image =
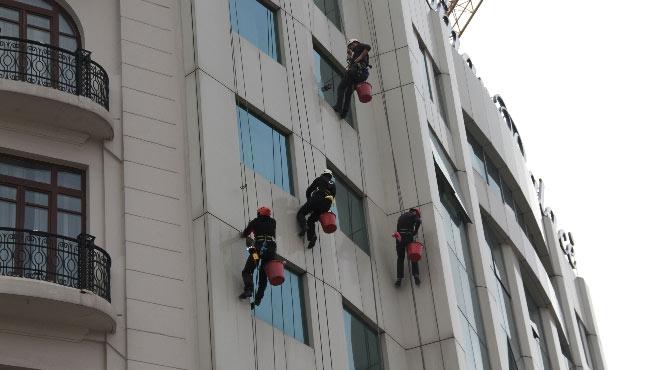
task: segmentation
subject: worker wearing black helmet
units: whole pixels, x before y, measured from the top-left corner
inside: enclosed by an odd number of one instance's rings
[[[397,223],[397,231],[394,235],[396,239],[397,265],[397,278],[394,286],[400,287],[404,274],[404,262],[406,254],[406,248],[410,243],[414,241],[414,237],[416,236],[421,225],[421,211],[417,208],[411,208],[400,216]],[[411,262],[412,266],[412,273],[416,285],[419,285],[421,282],[419,278],[419,267],[418,262]]]
[[[259,305],[264,295],[267,283],[267,275],[265,271],[266,264],[274,259],[276,255],[276,244],[275,240],[276,222],[271,216],[271,210],[267,207],[260,207],[257,211],[257,217],[250,222],[240,236],[246,239],[246,244],[248,247],[248,256],[242,275],[244,286],[244,292],[238,297],[241,299],[247,299],[252,296],[254,287],[253,280],[253,272],[259,264],[258,289],[253,303],[254,307]],[[254,241],[249,236],[250,234],[254,234]]]
[[[299,210],[297,214],[297,221],[301,230],[299,234],[301,237],[307,234],[307,238],[309,242],[308,248],[313,248],[316,242],[317,238],[315,230],[315,223],[318,221],[321,214],[329,211],[332,206],[336,192],[336,186],[331,169],[326,169],[323,173],[312,182],[306,191],[306,202]],[[306,217],[309,213],[309,217]]]
[[[362,43],[356,39],[350,39],[347,44],[347,59],[348,65],[336,92],[337,98],[336,103],[333,108],[340,116],[341,118],[345,118],[350,108],[350,101],[354,88],[355,84],[368,80],[370,66],[369,61],[369,52],[372,46]]]

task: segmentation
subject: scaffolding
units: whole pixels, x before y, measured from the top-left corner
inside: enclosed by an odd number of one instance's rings
[[[446,14],[449,18],[452,29],[461,37],[472,20],[484,0],[449,0],[448,9]]]

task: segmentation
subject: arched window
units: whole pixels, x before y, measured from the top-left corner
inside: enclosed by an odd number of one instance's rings
[[[5,36],[19,38],[59,47],[67,50],[74,51],[80,47],[80,35],[72,19],[61,6],[52,0],[0,0],[0,36]]]

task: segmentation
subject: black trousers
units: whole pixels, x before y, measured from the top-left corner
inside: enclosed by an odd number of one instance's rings
[[[402,279],[404,275],[404,263],[406,255],[406,249],[407,245],[413,241],[413,234],[406,232],[400,232],[401,236],[401,240],[399,243],[398,239],[396,243],[397,261],[397,279]],[[413,276],[419,276],[419,267],[418,262],[411,262],[412,266],[412,272]]]
[[[300,208],[297,214],[297,221],[301,229],[307,231],[307,240],[310,241],[316,238],[315,223],[318,221],[321,214],[330,210],[332,203],[330,200],[324,198],[312,197]],[[309,213],[309,217],[305,218]]]
[[[359,82],[354,77],[352,73],[348,72],[344,76],[340,82],[337,89],[337,98],[335,106],[334,105],[335,110],[342,114],[346,114],[350,108],[351,99],[354,89],[354,85]]]
[[[253,259],[251,253],[248,257],[246,263],[242,272],[242,276],[244,284],[244,289],[247,291],[253,291],[254,287],[253,280],[253,273],[259,264],[258,287],[255,300],[259,301],[263,298],[267,284],[267,276],[265,270],[265,265],[276,257],[276,243],[273,241],[258,241],[254,243],[260,258],[256,261]]]

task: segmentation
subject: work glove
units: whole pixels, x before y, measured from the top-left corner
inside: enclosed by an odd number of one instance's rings
[[[400,233],[398,231],[394,233],[393,232],[392,237],[393,237],[399,242],[401,242],[402,238]]]
[[[246,245],[247,247],[251,247],[254,243],[254,239],[253,239],[249,236],[247,236],[246,239]]]

